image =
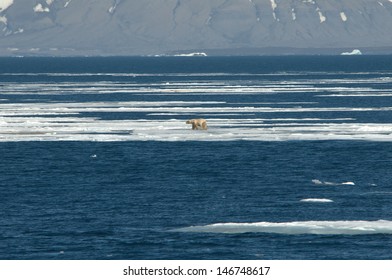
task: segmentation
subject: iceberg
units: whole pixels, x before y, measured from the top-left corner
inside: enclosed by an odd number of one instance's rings
[[[355,49],[350,52],[344,52],[340,54],[342,55],[362,55],[362,53],[359,49]]]

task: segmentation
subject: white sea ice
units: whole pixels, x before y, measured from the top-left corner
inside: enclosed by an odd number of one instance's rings
[[[173,230],[178,232],[215,233],[237,234],[250,232],[261,233],[292,234],[312,234],[335,235],[351,235],[374,234],[392,234],[392,221],[386,220],[369,221],[363,220],[344,220],[340,221],[299,221],[275,223],[271,222],[241,223],[220,223],[201,226],[194,226]]]
[[[0,12],[5,11],[7,9],[13,4],[14,0],[0,0]]]

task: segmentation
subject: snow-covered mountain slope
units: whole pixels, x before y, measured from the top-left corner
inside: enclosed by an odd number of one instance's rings
[[[392,52],[392,0],[0,0],[0,55],[145,55],[168,54],[187,52],[206,52],[211,54],[286,53],[335,53],[359,48],[363,53],[372,52]]]

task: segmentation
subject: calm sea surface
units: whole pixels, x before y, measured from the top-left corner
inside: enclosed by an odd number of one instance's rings
[[[392,259],[392,56],[339,56],[334,57],[215,57],[73,58],[0,58],[0,259]],[[208,131],[192,131],[187,119],[204,117],[208,123]]]

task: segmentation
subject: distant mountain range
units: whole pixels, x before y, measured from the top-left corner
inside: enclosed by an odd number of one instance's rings
[[[303,54],[338,54],[358,49],[364,54],[392,53],[392,0],[0,0],[0,56],[9,56],[48,55],[53,56],[84,55],[171,55],[192,53],[214,55]]]

